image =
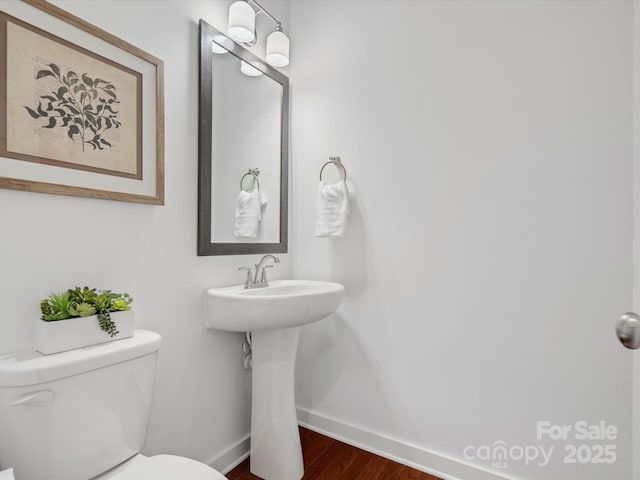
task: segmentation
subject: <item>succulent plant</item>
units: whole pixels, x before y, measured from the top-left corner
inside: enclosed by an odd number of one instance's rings
[[[39,303],[43,321],[56,321],[79,317],[85,317],[97,314],[99,327],[112,337],[119,333],[114,322],[111,318],[110,312],[130,310],[133,299],[128,293],[116,293],[106,290],[98,292],[86,286],[82,288],[76,287],[59,294],[53,293]]]
[[[128,299],[124,298],[117,298],[111,300],[111,306],[114,312],[115,311],[122,311],[129,310],[130,308]]]
[[[97,310],[94,306],[85,302],[72,305],[69,309],[70,314],[75,317],[81,317],[90,316],[96,314]]]
[[[90,289],[86,286],[80,289],[80,287],[76,287],[72,290],[69,290],[72,301],[79,303],[91,303],[96,296],[96,289]]]
[[[72,306],[69,291],[59,294],[53,293],[46,299],[42,300],[40,305],[42,314],[43,314],[42,319],[48,321],[54,321],[63,320],[71,317],[72,316],[69,310]]]
[[[52,315],[51,307],[50,307],[48,299],[44,299],[40,301],[40,306],[41,312],[43,317],[47,317]]]
[[[111,318],[110,312],[102,312],[98,314],[98,319],[101,329],[107,333],[112,337],[116,336],[119,332],[115,323]]]

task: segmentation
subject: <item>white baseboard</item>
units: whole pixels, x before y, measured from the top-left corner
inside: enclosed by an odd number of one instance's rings
[[[246,435],[245,437],[206,463],[213,468],[224,475],[237,466],[249,456],[250,448],[250,435]]]
[[[343,422],[334,418],[316,413],[303,408],[297,408],[298,423],[302,426],[311,430],[378,455],[446,480],[518,480],[512,477],[502,475],[448,456],[419,447],[370,431]]]
[[[519,480],[515,478],[497,473],[469,463],[435,452],[359,427],[351,425],[331,417],[313,412],[303,408],[297,408],[297,416],[299,425],[340,441],[446,480]],[[250,451],[250,435],[246,435],[239,441],[206,463],[223,474],[226,474],[247,458]]]

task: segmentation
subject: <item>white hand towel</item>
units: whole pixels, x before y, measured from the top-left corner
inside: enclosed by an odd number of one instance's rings
[[[317,215],[315,237],[341,237],[345,232],[350,211],[349,206],[349,195],[346,182],[342,181],[335,184],[328,184],[323,181],[320,181],[317,198]]]
[[[255,191],[251,192],[241,191],[237,199],[235,215],[234,235],[238,237],[256,238],[258,233],[259,223],[262,217],[262,210],[267,202],[262,197],[259,191]]]

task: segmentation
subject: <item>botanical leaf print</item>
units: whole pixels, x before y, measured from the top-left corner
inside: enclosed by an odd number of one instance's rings
[[[60,86],[45,95],[40,96],[37,107],[24,106],[28,114],[35,119],[45,119],[46,123],[41,126],[48,129],[59,128],[66,129],[67,135],[72,142],[81,143],[83,152],[85,151],[85,145],[90,145],[93,150],[99,149],[112,148],[112,144],[103,137],[106,131],[121,126],[116,105],[120,103],[117,97],[117,89],[111,82],[98,78],[92,78],[86,72],[79,75],[71,69],[65,75],[57,65],[50,63],[47,68],[37,72],[35,79],[38,80],[47,77],[53,77]]]

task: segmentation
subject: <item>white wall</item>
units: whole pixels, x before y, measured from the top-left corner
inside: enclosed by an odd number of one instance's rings
[[[556,446],[550,466],[539,467],[510,460],[507,470],[494,470],[512,478],[538,480],[628,479],[631,475],[631,355],[616,342],[612,327],[619,314],[631,308],[632,46],[632,2],[617,1],[422,1],[327,1],[291,2],[292,44],[292,155],[294,276],[330,279],[346,284],[347,297],[335,318],[305,328],[299,350],[296,391],[302,419],[315,427],[465,480],[494,477],[464,468],[446,459],[462,460],[464,446],[491,445],[501,439],[509,445]],[[340,154],[356,191],[349,234],[339,241],[312,238],[318,169],[330,154]],[[618,427],[616,464],[563,465],[565,442],[536,441],[537,420],[563,424],[605,421]],[[491,463],[473,460],[472,465],[491,468]]]
[[[0,301],[5,307],[0,323],[0,354],[33,346],[33,321],[39,316],[38,301],[50,292],[84,284],[128,292],[134,297],[138,326],[159,332],[165,341],[160,358],[156,392],[145,452],[181,454],[208,462],[249,434],[250,375],[241,368],[240,335],[208,332],[202,324],[203,292],[208,287],[239,283],[243,280],[235,267],[254,263],[258,256],[196,257],[197,171],[198,21],[201,17],[219,29],[225,29],[228,1],[73,1],[59,0],[56,4],[164,60],[165,70],[166,206],[158,207],[109,201],[0,190]],[[273,1],[266,4],[288,26],[287,1]],[[281,255],[283,260],[273,272],[274,278],[290,277],[289,255]],[[263,40],[253,49],[259,53]]]

